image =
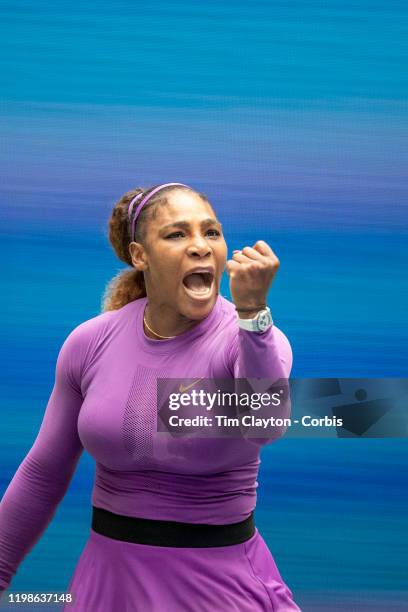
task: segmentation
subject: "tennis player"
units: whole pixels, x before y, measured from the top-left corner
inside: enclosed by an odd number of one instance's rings
[[[293,357],[288,339],[274,323],[266,300],[280,262],[271,248],[263,239],[235,251],[229,260],[221,222],[205,195],[182,183],[167,183],[125,193],[114,206],[109,223],[109,238],[118,258],[130,266],[116,275],[105,289],[101,313],[77,325],[64,340],[57,357],[55,381],[38,435],[7,488],[0,505],[0,588],[7,589],[20,563],[45,531],[68,487],[83,449],[95,459],[96,470],[92,496],[92,526],[69,585],[64,610],[79,612],[255,612],[260,611],[291,612],[299,609],[254,521],[260,448],[272,438],[164,436],[157,431],[157,379],[289,378]],[[232,302],[219,293],[224,269],[228,273]]]

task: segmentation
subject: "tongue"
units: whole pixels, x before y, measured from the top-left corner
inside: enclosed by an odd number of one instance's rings
[[[193,273],[184,278],[184,283],[186,287],[193,291],[203,293],[207,291],[207,286],[202,275],[198,273]]]

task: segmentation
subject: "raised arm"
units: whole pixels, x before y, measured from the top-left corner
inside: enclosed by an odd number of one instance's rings
[[[53,517],[58,505],[65,493],[83,449],[77,430],[77,419],[83,399],[80,387],[80,374],[83,349],[80,340],[80,325],[68,335],[60,350],[56,363],[55,382],[45,412],[39,432],[32,447],[19,466],[0,503],[0,591],[8,587],[21,562],[42,534]]]
[[[233,340],[228,357],[230,370],[235,378],[254,378],[267,379],[267,383],[260,381],[251,383],[254,392],[263,393],[276,381],[289,378],[292,365],[292,352],[288,339],[274,324],[263,333],[239,328],[237,323],[237,333]],[[232,259],[227,262],[227,269],[230,279],[230,287],[232,298],[240,318],[253,318],[265,307],[269,289],[280,265],[279,260],[266,242],[259,240],[252,247],[246,246],[241,251],[235,250]],[[268,407],[267,415],[283,418],[290,417],[290,398],[288,393],[289,387],[286,381],[284,395],[286,399],[277,407]],[[274,428],[268,438],[247,438],[258,445],[262,445],[283,435],[286,430],[284,426]]]
[[[289,386],[287,380],[290,375],[292,364],[292,352],[290,344],[284,333],[274,325],[262,334],[239,329],[232,344],[227,358],[228,368],[235,379],[248,379],[251,393],[266,393],[273,383],[281,379],[285,392],[285,400],[278,406],[264,407],[260,413],[253,412],[254,416],[285,418],[290,417],[291,409],[290,397],[288,395]],[[252,443],[262,446],[283,436],[288,427],[280,426],[273,429],[269,427],[261,433],[264,437],[247,437]],[[248,392],[248,384],[236,380],[236,392]],[[272,390],[276,391],[275,385]]]

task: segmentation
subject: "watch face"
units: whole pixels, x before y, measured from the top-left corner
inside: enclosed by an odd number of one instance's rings
[[[268,327],[269,326],[271,321],[271,317],[268,310],[264,310],[259,313],[258,318],[258,329],[261,331],[265,331]]]

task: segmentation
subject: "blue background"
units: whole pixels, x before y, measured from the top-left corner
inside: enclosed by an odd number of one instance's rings
[[[408,284],[406,113],[407,5],[403,1],[251,2],[142,2],[2,2],[0,24],[2,90],[0,163],[2,168],[1,184],[2,334],[0,488],[2,494],[36,436],[53,382],[56,355],[66,335],[80,322],[98,314],[104,286],[121,267],[107,240],[107,221],[116,198],[131,187],[173,181],[188,183],[207,195],[223,223],[230,252],[262,238],[270,244],[282,262],[268,300],[277,324],[289,337],[295,355],[292,376],[377,377],[406,376]],[[257,521],[283,576],[303,610],[397,610],[407,598],[407,440],[282,439],[262,450]],[[13,590],[65,590],[89,530],[93,460],[84,453],[68,491],[51,524],[21,566],[12,583]],[[221,290],[228,296],[226,277]]]

